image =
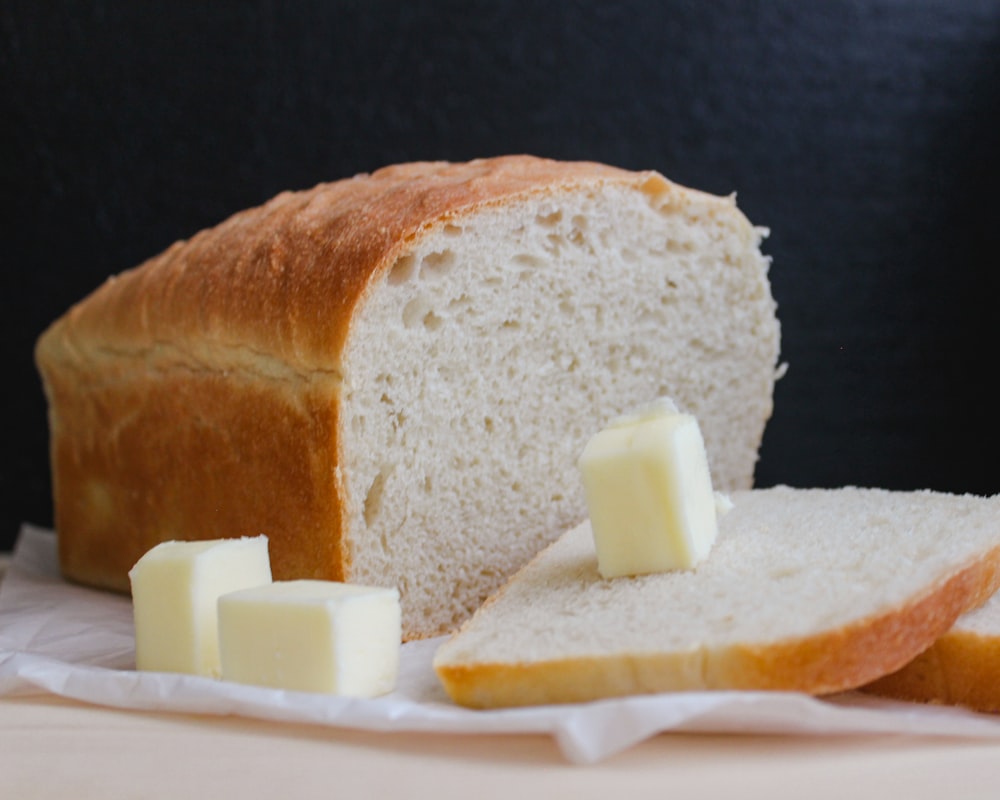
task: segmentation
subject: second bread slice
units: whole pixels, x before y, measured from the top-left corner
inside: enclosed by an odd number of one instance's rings
[[[833,490],[777,488],[733,493],[734,508],[721,520],[719,538],[708,560],[694,570],[606,580],[598,575],[591,532],[586,523],[570,531],[526,566],[436,653],[435,670],[451,697],[459,704],[483,708],[589,700],[630,694],[703,689],[788,690],[820,695],[855,688],[901,667],[935,641],[961,614],[982,604],[1000,586],[1000,498],[851,488]]]
[[[965,614],[956,621],[955,625],[930,647],[901,669],[879,679],[862,689],[869,693],[898,699],[946,705],[956,705],[982,712],[1000,712],[1000,594],[995,594],[985,605]]]

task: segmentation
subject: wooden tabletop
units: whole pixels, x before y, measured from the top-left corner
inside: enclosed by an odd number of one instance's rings
[[[555,789],[575,798],[630,796],[693,798],[851,798],[997,798],[1000,778],[1000,743],[899,737],[795,737],[690,735],[663,734],[592,766],[570,765],[547,736],[379,734],[233,718],[130,712],[87,706],[49,696],[0,699],[0,796],[12,798],[231,798],[320,797],[490,798],[553,797]]]

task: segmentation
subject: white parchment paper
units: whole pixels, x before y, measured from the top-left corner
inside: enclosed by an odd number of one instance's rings
[[[822,700],[794,693],[748,692],[693,692],[634,697],[579,704],[477,712],[452,705],[433,673],[431,659],[440,639],[404,644],[397,690],[381,699],[363,700],[253,687],[193,676],[135,671],[131,604],[128,598],[69,584],[59,577],[54,533],[25,524],[0,591],[0,695],[47,693],[118,708],[241,716],[376,731],[414,731],[460,733],[540,733],[552,735],[569,761],[594,763],[658,733],[669,731],[830,735],[875,733],[1000,738],[1000,718],[951,708],[892,702],[853,692]]]

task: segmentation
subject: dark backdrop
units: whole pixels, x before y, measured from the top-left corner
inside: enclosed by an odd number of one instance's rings
[[[986,493],[1000,491],[993,385],[996,351],[1000,97],[1000,0],[774,0],[663,0],[657,3],[491,2],[336,2],[83,3],[6,0],[0,7],[0,140],[2,299],[3,414],[0,477],[0,548],[11,546],[21,521],[51,524],[44,401],[32,359],[33,342],[45,325],[104,279],[233,212],[276,194],[403,160],[467,158],[517,152],[657,169],[678,182],[719,193],[735,192],[750,220],[773,229],[767,244],[789,370],[776,391],[776,411],[764,441],[757,483],[829,486],[845,483]]]

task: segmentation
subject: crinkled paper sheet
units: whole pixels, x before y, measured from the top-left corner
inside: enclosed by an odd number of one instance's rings
[[[397,690],[381,699],[363,700],[251,687],[194,676],[141,672],[134,670],[134,635],[129,598],[68,584],[58,576],[54,533],[25,524],[0,591],[0,695],[53,694],[90,703],[120,708],[239,716],[375,731],[413,731],[457,733],[541,733],[553,736],[568,760],[577,763],[593,763],[664,731],[829,735],[848,734],[898,734],[1000,738],[1000,718],[951,708],[891,702],[853,692],[822,700],[794,693],[738,692],[697,692],[640,696],[579,704],[477,712],[452,705],[438,682],[430,664],[439,639],[404,644]]]

